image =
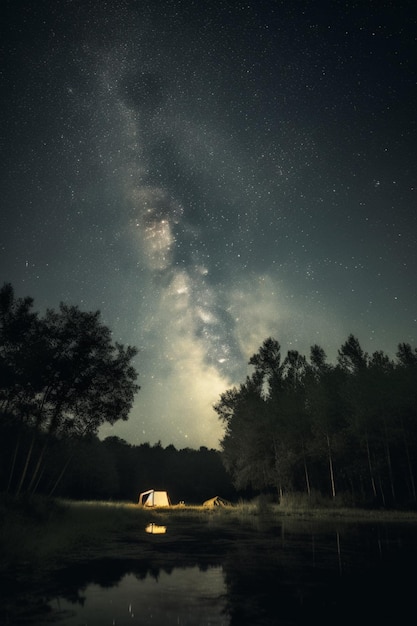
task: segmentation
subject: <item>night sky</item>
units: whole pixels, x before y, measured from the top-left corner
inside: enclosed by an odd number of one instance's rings
[[[115,340],[138,347],[136,363],[141,387],[128,422],[101,430],[101,436],[117,435],[134,444],[146,442],[183,447],[217,447],[224,431],[212,407],[224,390],[245,380],[248,359],[269,335],[279,340],[284,352],[293,348],[308,356],[310,345],[319,344],[334,363],[340,346],[352,332],[368,352],[383,350],[394,357],[399,341],[417,346],[416,47],[417,23],[415,1],[215,1],[3,0],[0,11],[1,146],[0,279],[13,284],[17,296],[31,295],[39,312],[65,301],[90,311],[99,309]]]

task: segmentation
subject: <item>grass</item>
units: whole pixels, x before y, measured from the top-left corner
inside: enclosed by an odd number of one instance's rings
[[[4,569],[16,566],[29,566],[33,569],[53,567],[55,563],[98,547],[116,532],[125,532],[137,524],[144,513],[132,504],[97,503],[60,501],[37,498],[29,502],[20,501],[4,504],[0,509],[0,561]]]
[[[209,509],[202,506],[184,506],[147,510],[130,503],[71,501],[52,500],[37,498],[30,501],[25,500],[0,502],[0,572],[18,568],[34,570],[51,569],[63,563],[96,555],[112,549],[112,545],[128,540],[134,535],[136,544],[147,541],[137,529],[142,529],[150,522],[169,526],[174,532],[204,537],[209,533],[219,533],[231,525],[248,526],[260,528],[257,524],[258,520],[276,522],[284,519],[326,521],[336,520],[357,521],[376,521],[417,522],[417,513],[408,511],[381,511],[323,506],[318,503],[313,507],[307,507],[302,499],[295,496],[285,500],[279,505],[270,503],[263,498],[250,502],[241,502],[234,506]]]

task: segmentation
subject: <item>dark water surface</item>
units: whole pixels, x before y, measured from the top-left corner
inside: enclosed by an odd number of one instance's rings
[[[69,626],[77,626],[81,624],[135,625],[140,624],[152,624],[156,625],[177,624],[192,626],[199,624],[218,626],[225,626],[230,623],[225,611],[226,607],[225,595],[226,591],[223,572],[220,566],[207,568],[203,571],[196,566],[175,568],[170,572],[160,571],[157,576],[149,573],[143,578],[138,578],[135,574],[126,573],[116,585],[109,588],[103,587],[96,583],[89,583],[78,600],[79,604],[75,608],[73,602],[63,598],[55,598],[49,605],[62,619],[60,623]]]
[[[291,520],[233,534],[231,527],[227,537],[212,535],[210,545],[191,542],[187,554],[182,550],[176,554],[175,544],[167,542],[170,531],[169,525],[165,534],[152,536],[152,550],[142,559],[138,550],[133,557],[95,559],[69,567],[58,572],[51,587],[43,590],[38,600],[36,615],[20,611],[17,621],[10,618],[9,624],[80,626],[174,625],[191,626],[255,626],[315,624],[400,624],[413,623],[417,599],[417,527],[410,523],[322,523]]]

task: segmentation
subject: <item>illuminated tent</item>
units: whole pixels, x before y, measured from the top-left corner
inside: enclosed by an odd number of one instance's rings
[[[161,507],[170,506],[171,504],[167,491],[156,491],[152,489],[140,494],[138,502],[139,506],[150,507]]]

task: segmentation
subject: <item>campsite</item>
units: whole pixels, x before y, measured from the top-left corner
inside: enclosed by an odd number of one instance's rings
[[[286,624],[303,624],[310,620],[334,624],[335,614],[341,624],[367,622],[383,624],[400,622],[411,608],[414,564],[417,553],[415,530],[416,514],[343,510],[286,510],[261,499],[253,502],[214,506],[176,504],[148,507],[130,503],[58,501],[54,504],[38,503],[38,520],[35,531],[33,525],[24,532],[24,514],[17,511],[7,532],[14,543],[4,555],[8,568],[2,571],[0,623],[40,626],[51,623],[72,626],[79,623],[124,625],[149,623],[161,625],[172,623],[235,626]],[[111,605],[113,613],[103,616],[103,608]],[[148,532],[151,524],[156,532]]]

